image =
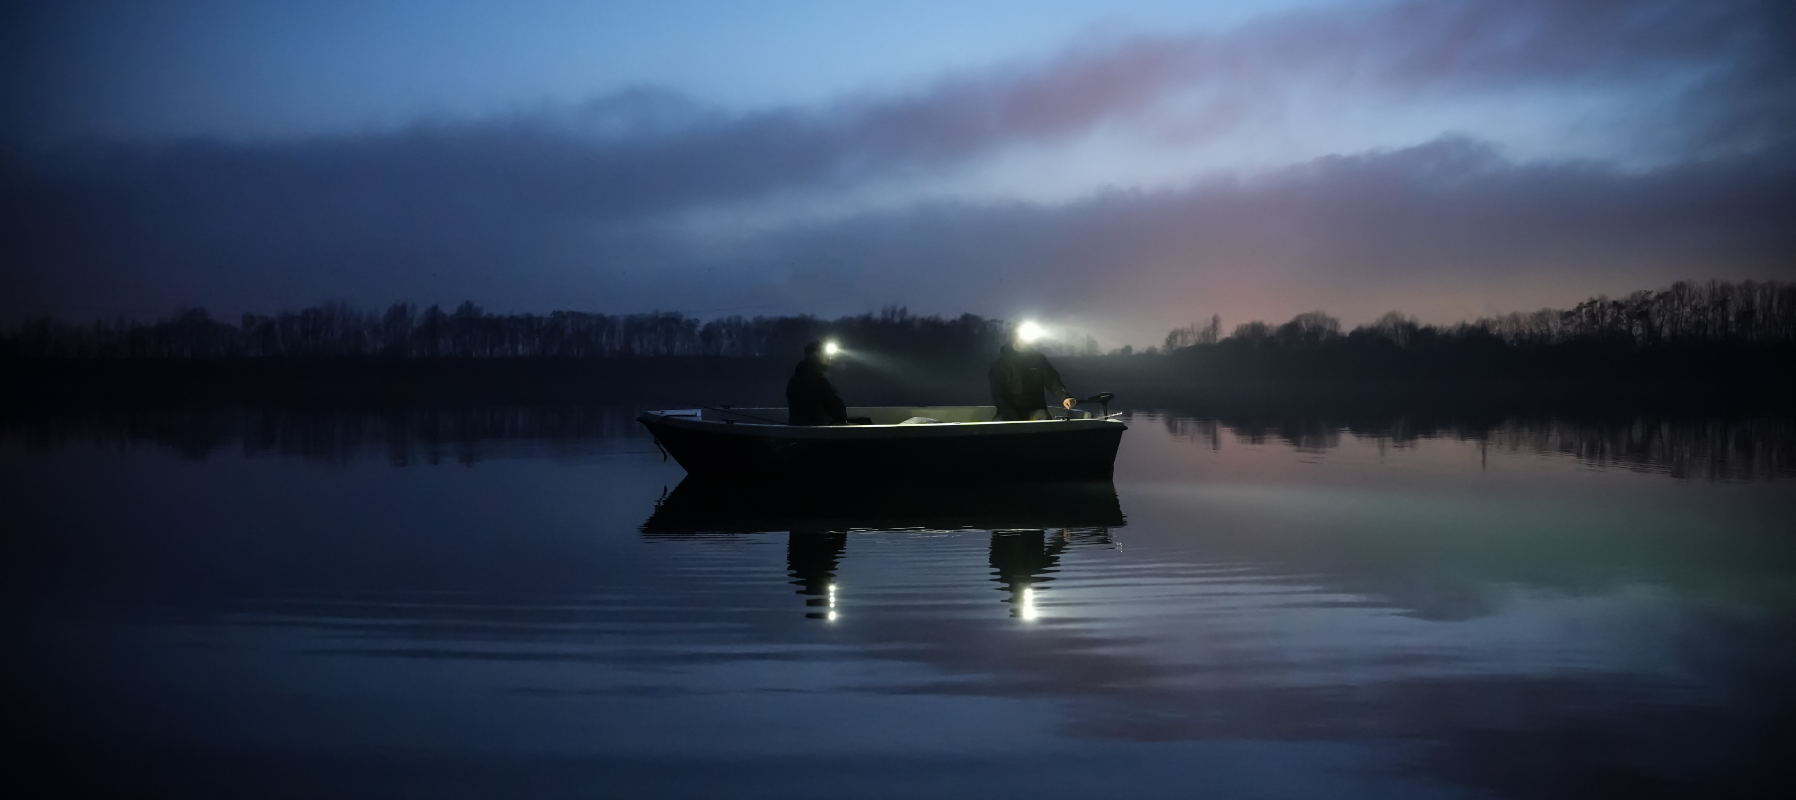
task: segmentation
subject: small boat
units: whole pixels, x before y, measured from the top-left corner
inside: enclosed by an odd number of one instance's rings
[[[710,408],[646,411],[638,416],[661,448],[693,476],[729,480],[786,480],[795,478],[846,481],[875,478],[911,481],[968,478],[991,480],[1109,480],[1125,422],[1076,410],[1051,409],[1052,419],[1033,421],[994,421],[995,406],[927,406],[923,407],[849,407],[848,417],[870,419],[868,425],[788,426],[785,408]]]

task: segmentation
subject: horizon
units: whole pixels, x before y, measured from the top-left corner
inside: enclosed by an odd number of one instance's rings
[[[1300,313],[1286,321],[1257,319],[1231,324],[1217,316],[1175,327],[1151,344],[1105,342],[1086,331],[1042,320],[988,317],[967,312],[956,315],[913,314],[906,307],[896,306],[833,318],[809,314],[696,316],[674,309],[616,313],[562,309],[539,312],[494,311],[466,300],[449,308],[402,302],[362,309],[342,300],[268,313],[215,314],[204,307],[181,308],[152,318],[117,316],[78,322],[44,315],[0,327],[0,339],[30,340],[33,321],[55,323],[63,336],[89,329],[97,333],[108,321],[138,329],[203,321],[249,332],[252,326],[285,325],[312,311],[343,315],[373,327],[363,334],[383,339],[391,336],[396,312],[408,332],[422,330],[426,313],[435,311],[445,319],[460,319],[465,308],[485,320],[553,319],[562,314],[605,319],[610,323],[672,318],[693,323],[708,331],[715,324],[724,324],[717,335],[727,339],[738,336],[732,323],[759,324],[801,319],[825,326],[860,323],[953,325],[973,322],[975,331],[1034,325],[1056,357],[1145,354],[1245,337],[1252,342],[1281,335],[1284,328],[1319,333],[1322,341],[1364,331],[1404,344],[1403,325],[1456,337],[1477,329],[1509,339],[1613,334],[1617,318],[1631,319],[1663,334],[1632,333],[1650,343],[1659,335],[1689,335],[1693,323],[1699,339],[1717,335],[1701,326],[1718,324],[1751,328],[1789,317],[1790,284],[1776,281],[1710,282],[1682,281],[1658,289],[1638,290],[1615,297],[1594,295],[1568,307],[1515,311],[1446,323],[1424,320],[1396,308],[1370,321],[1343,320],[1320,308]],[[1573,316],[1588,306],[1596,310],[1607,304],[1632,308],[1619,318],[1612,312]],[[1568,334],[1559,325],[1588,326],[1595,320],[1596,328]],[[834,341],[838,333],[815,334]],[[1728,299],[1716,306],[1716,292]],[[1540,320],[1544,316],[1561,320],[1558,324]],[[1790,335],[1785,331],[1771,334],[1774,339]]]

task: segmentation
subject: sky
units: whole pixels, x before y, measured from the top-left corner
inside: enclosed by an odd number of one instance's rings
[[[1219,313],[1225,327],[1323,308],[1350,326],[1396,309],[1439,323],[1661,287],[1679,279],[1796,279],[1796,6],[1777,0],[1281,0],[1254,2],[466,2],[104,2],[10,3],[0,15],[0,316],[151,317],[198,305],[226,318],[340,300],[373,310],[394,302],[476,304],[498,312],[681,310],[699,316],[807,313],[830,317],[901,305],[915,313],[1036,319],[1068,335],[1095,334],[1105,346],[1155,344],[1170,328]]]

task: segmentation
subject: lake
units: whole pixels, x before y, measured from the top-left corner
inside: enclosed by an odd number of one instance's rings
[[[686,487],[626,408],[352,412],[225,410],[14,416],[0,426],[0,504],[5,510],[10,679],[6,735],[31,774],[66,790],[194,796],[669,797],[1754,797],[1791,788],[1796,721],[1796,420],[1659,417],[1345,426],[1319,419],[1221,420],[1131,410],[1113,484],[1067,486],[1033,498],[992,487],[848,487],[818,498],[822,519],[764,516],[745,499]]]

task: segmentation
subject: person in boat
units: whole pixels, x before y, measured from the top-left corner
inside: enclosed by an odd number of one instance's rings
[[[821,342],[813,341],[804,346],[804,359],[798,363],[786,389],[790,425],[837,425],[860,421],[848,418],[845,404],[825,374],[829,368],[830,356]]]
[[[990,369],[989,380],[994,404],[997,408],[996,421],[1021,421],[1046,419],[1048,415],[1044,393],[1053,393],[1064,408],[1071,410],[1077,403],[1067,391],[1059,374],[1043,354],[1036,350],[1032,343],[1019,336],[1000,348],[998,357]]]

